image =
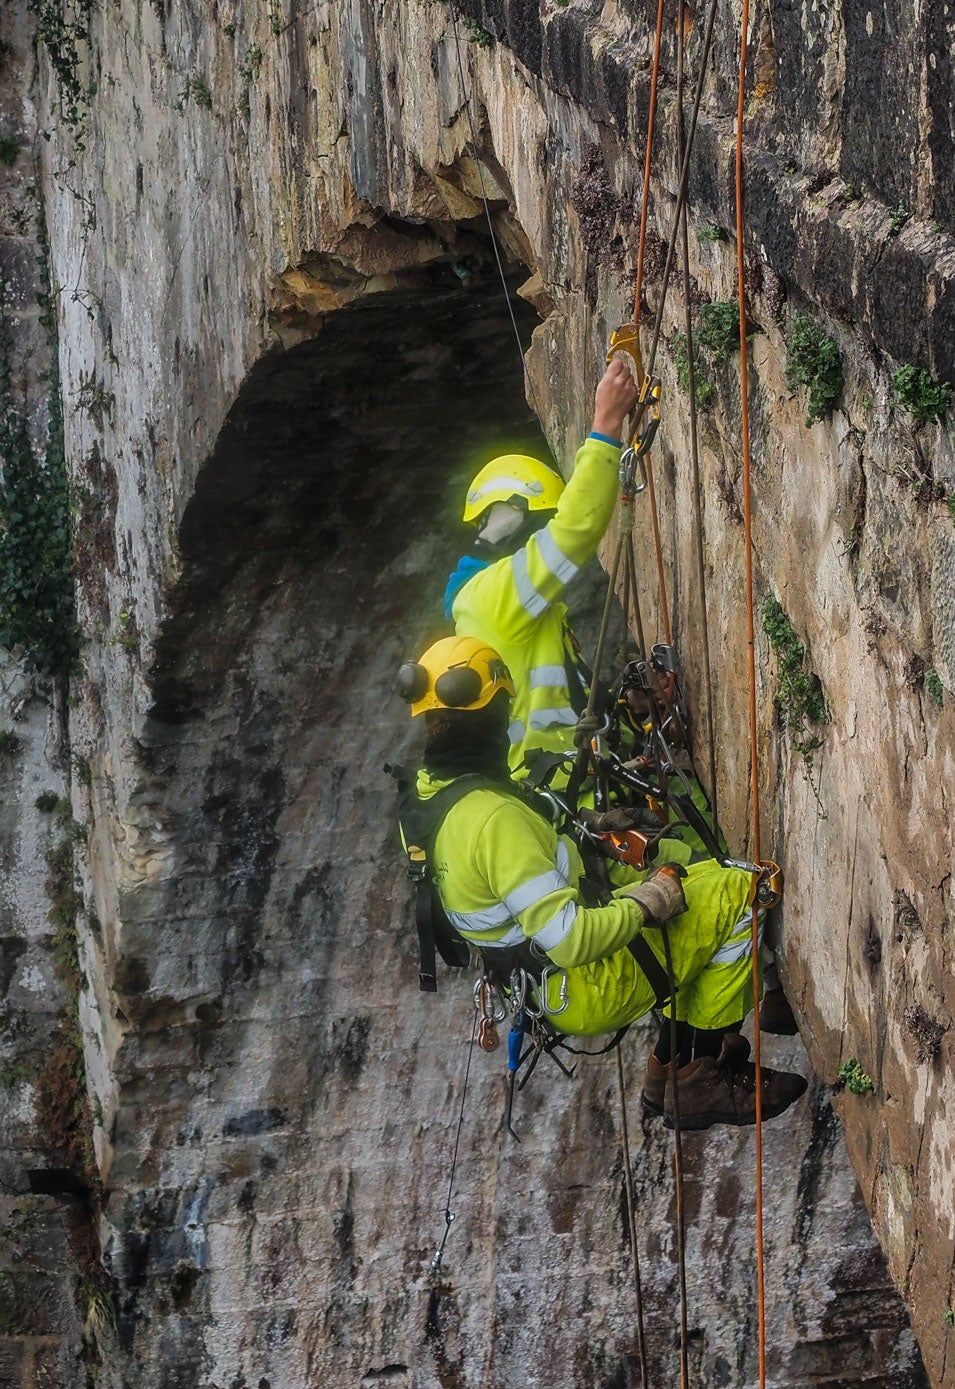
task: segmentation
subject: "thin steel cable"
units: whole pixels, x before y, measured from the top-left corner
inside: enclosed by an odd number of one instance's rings
[[[479,177],[483,207],[508,311],[521,362],[521,367],[530,404],[539,420],[541,416],[532,383],[526,369],[525,354],[515,316],[498,243],[490,212],[488,195],[481,160],[479,156],[477,139],[470,98],[465,77],[458,27],[457,5],[451,0],[450,7],[462,97],[467,115],[472,147]]]
[[[761,857],[753,576],[751,457],[750,443],[745,280],[742,137],[744,120],[749,0],[742,1],[735,165],[736,195],[737,274],[739,305],[740,363],[746,587],[752,812],[753,820],[753,857],[757,863]],[[759,1010],[760,974],[758,913],[753,904],[752,927],[754,1060],[756,1095],[755,1119],[756,1245],[757,1274],[759,1387],[765,1389],[766,1359],[765,1279],[763,1233],[762,1130],[762,1085]]]
[[[445,1230],[438,1249],[431,1262],[431,1270],[436,1273],[441,1267],[445,1245],[456,1214],[451,1209],[453,1186],[464,1118],[466,1097],[477,1027],[477,1011],[475,1010],[463,1084],[460,1110],[453,1152],[447,1199],[445,1209]]]
[[[707,610],[701,480],[700,475],[694,345],[693,338],[687,212],[685,204],[681,216],[684,325],[688,366],[692,496],[696,568],[700,605],[704,692],[705,696],[705,725],[709,775],[708,790],[714,825],[719,823],[718,815],[712,670]],[[683,112],[685,65],[685,0],[678,0],[677,25],[677,129],[679,158],[683,158],[685,151],[685,136]]]
[[[621,1116],[621,1138],[625,1183],[637,1319],[638,1349],[641,1377],[641,1389],[649,1389],[641,1278],[636,1227],[636,1209],[631,1168],[627,1117],[626,1094],[621,1049],[618,1045],[615,1049]]]

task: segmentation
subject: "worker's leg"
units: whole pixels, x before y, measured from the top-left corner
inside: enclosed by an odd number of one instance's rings
[[[677,1016],[694,1029],[696,1041],[694,1060],[678,1069],[681,1122],[684,1127],[702,1129],[715,1123],[750,1124],[756,1121],[755,1068],[748,1062],[749,1043],[735,1034],[752,1005],[752,920],[748,905],[753,878],[738,870],[724,869],[713,863],[692,866],[684,882],[688,910],[669,925],[673,971],[678,984]],[[802,1076],[762,1068],[762,1112],[767,1120],[783,1112],[807,1088]],[[673,1098],[659,1049],[648,1061],[644,1105],[650,1112],[659,1112],[661,1088],[667,1121],[673,1123]],[[662,939],[655,943],[652,932],[644,932],[656,954],[665,957]]]

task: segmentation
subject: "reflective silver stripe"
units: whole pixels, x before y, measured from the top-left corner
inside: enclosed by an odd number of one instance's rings
[[[483,931],[495,929],[513,919],[513,914],[504,903],[497,903],[473,912],[446,912],[449,919],[456,928],[467,931]]]
[[[554,868],[517,886],[503,902],[493,904],[472,912],[445,911],[449,920],[461,933],[472,933],[496,929],[551,893],[568,886],[570,863],[568,847],[563,840],[559,839]],[[502,938],[491,941],[481,941],[481,945],[498,946],[518,944],[525,937],[520,925],[515,923]],[[568,905],[574,909],[566,930],[571,929],[576,912],[576,906],[572,901],[559,911],[542,929],[554,936],[555,925],[566,918]],[[563,938],[563,934],[555,936],[554,943]]]
[[[579,571],[579,566],[569,559],[558,547],[549,528],[544,528],[535,535],[540,555],[551,572],[558,580],[564,584],[568,583]]]
[[[567,902],[542,929],[535,933],[533,939],[543,950],[550,951],[561,943],[573,929],[577,913],[577,904],[572,900]]]
[[[519,601],[524,610],[532,617],[538,616],[550,606],[549,601],[538,591],[529,578],[527,570],[527,558],[526,549],[521,548],[511,557],[511,564]]]
[[[707,966],[731,964],[752,956],[752,932],[744,938],[735,937],[724,944],[711,958]],[[751,916],[748,911],[737,925],[737,932],[751,922]],[[762,946],[763,932],[763,927],[760,923],[758,934],[759,945]]]
[[[484,496],[492,491],[509,491],[528,498],[538,496],[543,493],[543,485],[538,481],[525,482],[511,477],[503,476],[491,479],[483,484],[480,488],[469,491],[467,500],[469,505],[473,506]]]
[[[515,917],[552,892],[559,891],[565,884],[565,878],[555,869],[524,882],[507,894],[504,901],[511,917]]]
[[[524,740],[525,734],[525,726],[522,720],[515,720],[508,726],[508,738],[511,745],[515,745],[520,743]]]
[[[562,665],[541,665],[531,669],[529,675],[530,685],[535,688],[557,686],[566,686],[567,680],[566,668]]]
[[[515,926],[499,939],[493,939],[481,940],[474,942],[483,949],[510,948],[528,940],[519,926]]]
[[[539,731],[545,730],[555,725],[575,725],[578,720],[578,715],[570,706],[556,709],[531,710],[529,722],[531,729]]]

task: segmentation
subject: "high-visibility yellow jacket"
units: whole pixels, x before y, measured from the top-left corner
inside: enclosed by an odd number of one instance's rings
[[[550,978],[546,1005],[560,1031],[573,1035],[601,1035],[635,1020],[654,1007],[653,989],[626,945],[641,930],[661,964],[666,959],[660,931],[646,926],[642,908],[630,897],[618,896],[604,906],[587,907],[581,899],[582,860],[575,844],[519,799],[488,787],[467,793],[449,809],[434,840],[430,869],[446,914],[457,932],[493,957],[493,949],[530,941],[566,973],[567,1008],[558,1013],[560,979]],[[740,1021],[751,1004],[749,977],[752,940],[748,907],[752,876],[709,860],[689,867],[685,886],[688,908],[671,927],[672,956],[678,988],[677,1015],[700,1027],[714,1028]],[[449,783],[419,770],[416,793],[425,800]],[[631,884],[647,875],[631,870]]]
[[[474,574],[455,595],[451,611],[456,633],[485,641],[500,653],[513,678],[517,692],[512,704],[509,766],[520,777],[527,752],[537,749],[572,752],[577,713],[587,696],[569,629],[565,604],[559,600],[567,584],[592,557],[611,519],[618,488],[619,447],[589,437],[577,453],[573,475],[561,496],[554,518],[511,557],[503,557]],[[570,694],[568,670],[579,685],[574,698]]]

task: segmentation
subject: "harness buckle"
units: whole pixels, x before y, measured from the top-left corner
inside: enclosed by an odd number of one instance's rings
[[[408,846],[407,851],[408,862],[407,869],[407,875],[410,881],[416,883],[424,881],[427,875],[427,856],[424,849],[416,846]]]

